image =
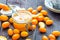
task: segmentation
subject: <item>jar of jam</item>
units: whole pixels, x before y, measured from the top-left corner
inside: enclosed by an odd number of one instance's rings
[[[27,23],[28,24],[31,22],[32,18],[32,14],[29,12],[25,10],[18,10],[17,12],[12,14],[13,22],[14,28],[19,29],[21,31],[26,31],[26,25],[28,27]]]

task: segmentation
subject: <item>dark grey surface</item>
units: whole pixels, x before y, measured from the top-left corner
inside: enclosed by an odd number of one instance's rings
[[[44,7],[42,8],[48,11],[48,15],[54,22],[54,24],[50,26],[46,26],[47,32],[43,34],[42,34],[38,31],[38,27],[35,35],[36,37],[35,36],[36,40],[41,40],[42,35],[47,35],[47,37],[50,33],[51,35],[51,32],[55,30],[59,30],[60,32],[60,14],[55,13],[50,11],[46,8],[44,4],[44,0],[20,0],[20,5],[19,3],[20,7],[25,7],[26,9],[30,7],[33,7],[35,9],[38,7],[36,6],[42,5]],[[4,29],[3,33],[7,36],[8,35],[4,33],[6,33]],[[60,40],[60,37],[58,37],[57,40]],[[0,34],[2,34],[1,32]],[[1,1],[0,0],[0,2],[1,2]],[[1,31],[1,30],[0,29],[0,31]],[[31,35],[31,37],[32,37],[32,36]],[[8,36],[8,38],[9,38],[9,37]],[[23,38],[23,40],[24,40],[24,39]],[[34,40],[35,40],[35,39],[34,38]]]

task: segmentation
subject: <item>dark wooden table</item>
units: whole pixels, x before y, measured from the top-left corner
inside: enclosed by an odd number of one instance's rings
[[[41,34],[38,30],[38,27],[36,30],[35,34],[34,38],[35,36],[34,40],[41,40],[42,36],[43,35],[49,36],[47,35],[51,34],[51,32],[55,30],[59,30],[60,32],[60,14],[55,13],[50,11],[46,8],[44,4],[44,0],[20,0],[20,5],[19,3],[20,7],[23,7],[27,9],[27,8],[32,7],[35,9],[38,7],[36,6],[41,6],[39,5],[43,6],[43,9],[48,11],[48,15],[54,22],[54,24],[50,26],[46,26],[47,32],[43,34]],[[2,0],[0,2],[5,3],[7,2],[4,2],[5,0],[2,1]],[[57,40],[60,40],[60,37],[58,37]],[[0,30],[1,32],[1,28]],[[0,24],[0,26],[1,26],[1,25]],[[1,34],[1,33],[0,32],[0,34]],[[6,35],[7,35],[7,34],[6,33]],[[31,35],[31,37],[32,37],[32,36]],[[11,39],[10,38],[10,40],[11,40]],[[23,38],[23,40],[24,40],[24,39]],[[33,40],[33,39],[32,38],[32,40]]]

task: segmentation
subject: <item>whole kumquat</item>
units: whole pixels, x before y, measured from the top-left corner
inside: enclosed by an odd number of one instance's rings
[[[37,16],[37,20],[40,21],[44,21],[44,17],[42,16]]]
[[[32,13],[33,14],[37,14],[37,10],[33,10]]]
[[[39,28],[45,28],[46,26],[44,22],[39,22]]]
[[[16,40],[20,38],[20,35],[18,34],[14,34],[12,37],[13,40]]]
[[[41,27],[40,29],[39,27],[39,32],[45,33],[47,31],[46,28]]]
[[[45,21],[50,20],[50,18],[48,17],[44,17],[44,21],[47,22]]]
[[[32,29],[35,30],[36,29],[36,25],[32,25]]]
[[[3,22],[2,24],[2,28],[4,28],[4,29],[9,27],[10,25],[10,23],[8,22]]]
[[[42,9],[42,6],[38,6],[37,9],[39,11],[43,10]]]
[[[13,35],[13,30],[12,29],[8,29],[8,35],[11,36]]]
[[[28,11],[32,13],[33,9],[32,7],[31,7],[27,9]]]
[[[27,37],[29,35],[28,32],[24,31],[21,32],[21,37]]]
[[[60,32],[58,31],[53,31],[52,34],[57,37],[58,36],[60,36]]]
[[[20,32],[18,29],[14,29],[13,31],[15,34],[19,34]]]
[[[37,19],[32,19],[32,23],[33,25],[37,25],[38,23]]]
[[[51,33],[48,37],[50,38],[48,39],[52,39],[56,40],[56,37],[52,34]]]
[[[41,13],[45,16],[49,15],[47,14],[49,13],[45,10],[41,10]]]
[[[10,9],[7,5],[0,3],[0,8],[1,8],[6,11],[9,11]]]
[[[2,15],[0,17],[2,22],[3,21],[7,21],[8,20],[8,16],[4,15]]]
[[[52,25],[53,24],[53,20],[47,20],[46,23],[46,25]]]
[[[48,40],[48,37],[44,35],[43,37],[42,35],[42,40]]]

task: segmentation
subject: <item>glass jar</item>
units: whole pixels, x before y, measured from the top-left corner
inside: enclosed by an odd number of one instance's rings
[[[17,12],[12,14],[13,22],[14,28],[19,29],[21,31],[26,31],[28,29],[25,27],[28,27],[27,23],[28,24],[31,22],[32,18],[32,14],[29,12],[25,10],[21,10],[17,11]]]
[[[13,23],[14,27],[14,28],[19,29],[21,31],[26,31],[26,26],[25,28],[26,24],[23,24],[15,22]]]

